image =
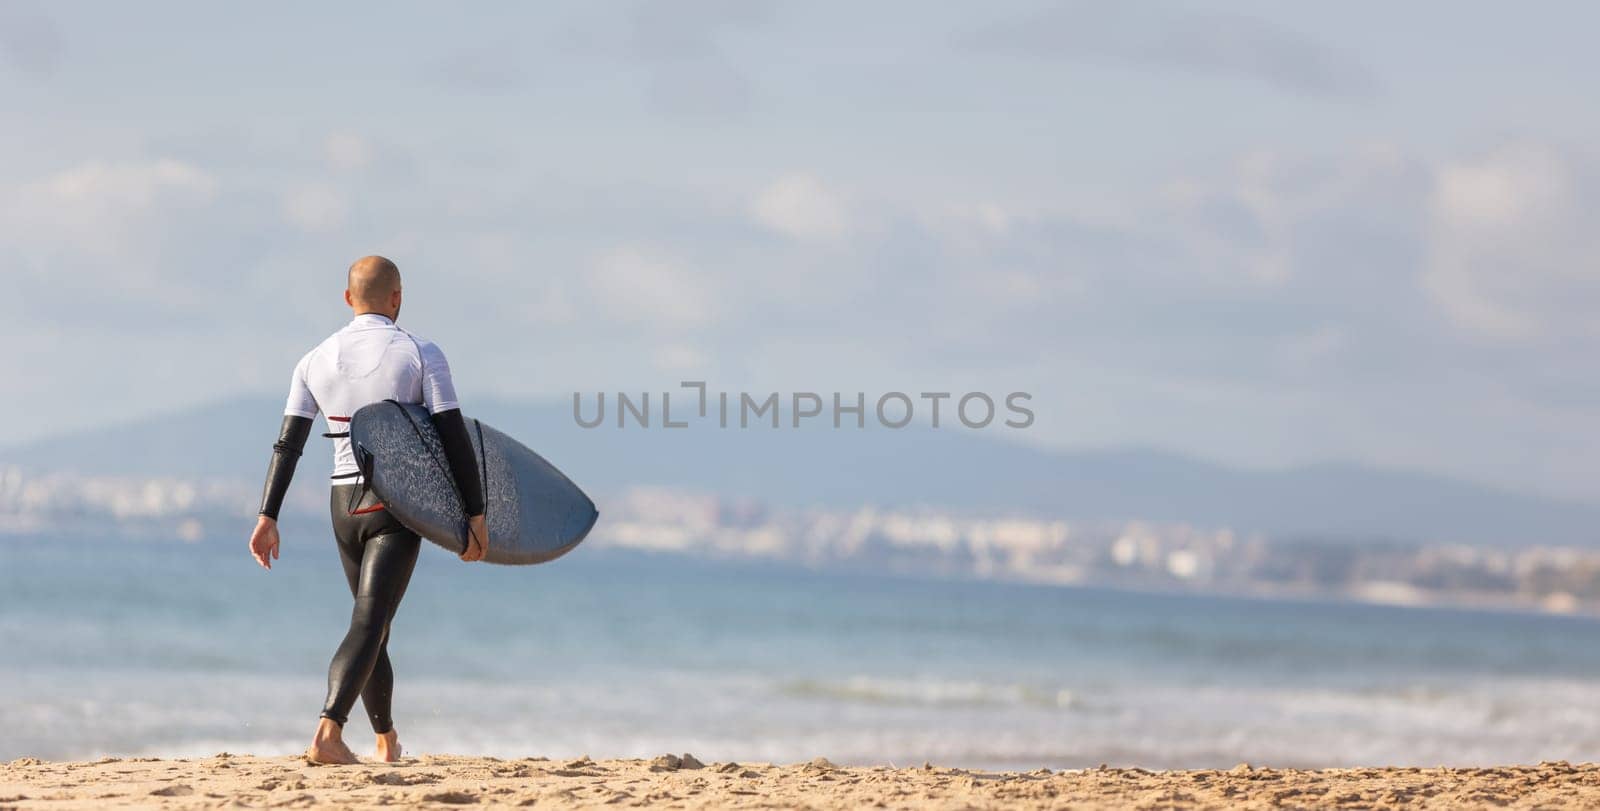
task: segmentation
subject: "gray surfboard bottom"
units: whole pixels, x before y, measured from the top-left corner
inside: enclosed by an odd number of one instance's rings
[[[480,467],[490,544],[486,562],[520,565],[548,562],[568,552],[586,537],[599,517],[593,501],[561,472],[535,452],[491,426],[469,418],[467,427]],[[393,516],[421,536],[457,554],[466,549],[467,518],[431,419],[422,406],[389,400],[364,406],[351,417],[350,438],[367,482]]]

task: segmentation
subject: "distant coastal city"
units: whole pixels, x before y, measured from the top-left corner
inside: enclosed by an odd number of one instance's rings
[[[1566,613],[1600,613],[1600,550],[1538,543],[1536,538],[1498,545],[1273,535],[1183,523],[1136,520],[1081,522],[1038,515],[969,513],[932,508],[784,508],[696,491],[637,486],[601,498],[603,517],[589,545],[734,560],[766,561],[832,571],[1268,597],[1338,599],[1401,605],[1450,605]],[[0,468],[0,543],[8,537],[119,538],[204,543],[245,531],[257,493],[256,485],[241,480],[33,473],[14,467]],[[285,516],[325,521],[326,502],[310,487],[291,494]]]

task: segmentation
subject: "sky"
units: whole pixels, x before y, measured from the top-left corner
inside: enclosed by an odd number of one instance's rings
[[[0,340],[2,444],[256,393],[281,394],[296,358],[349,318],[341,297],[348,262],[370,252],[396,259],[407,285],[401,323],[445,348],[462,397],[570,398],[574,391],[664,391],[690,379],[728,390],[1030,392],[1036,423],[1000,438],[1060,448],[1148,446],[1253,468],[1345,461],[1428,471],[1528,492],[1600,502],[1600,252],[1600,107],[1593,103],[1600,8],[1591,4],[1387,3],[777,3],[749,2],[384,4],[0,3]]]

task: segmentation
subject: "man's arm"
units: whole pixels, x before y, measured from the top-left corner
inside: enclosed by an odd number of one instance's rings
[[[312,425],[312,418],[290,414],[283,418],[279,439],[273,446],[273,454],[270,460],[257,524],[250,537],[249,546],[253,557],[264,568],[271,570],[271,560],[279,557],[280,540],[277,525],[277,516]]]
[[[251,536],[249,544],[252,555],[260,565],[270,570],[271,560],[278,557],[279,539],[277,519],[283,500],[319,408],[306,383],[305,372],[313,351],[300,360],[293,371],[279,439],[273,446],[273,454],[270,460],[257,524]]]
[[[484,515],[485,507],[478,462],[461,412],[458,407],[433,414],[432,421],[441,441],[452,476],[462,498],[465,514],[470,517]]]
[[[419,341],[418,346],[423,368],[422,392],[424,403],[442,443],[452,477],[461,496],[464,510],[469,519],[467,545],[461,556],[466,562],[481,560],[487,553],[488,545],[483,488],[478,461],[472,447],[465,423],[460,411],[448,362],[440,349],[431,342]]]
[[[259,515],[276,521],[288,487],[314,422],[311,418],[294,415],[284,415],[279,438],[274,444],[265,482]]]

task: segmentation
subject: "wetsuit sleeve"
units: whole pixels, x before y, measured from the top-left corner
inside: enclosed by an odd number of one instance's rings
[[[313,420],[309,417],[288,414],[284,416],[278,441],[273,445],[273,453],[269,463],[259,514],[276,520],[299,458],[311,429]]]
[[[465,513],[470,517],[484,514],[485,508],[478,462],[463,418],[458,407],[432,414],[432,421],[440,438],[452,476],[462,497]]]

